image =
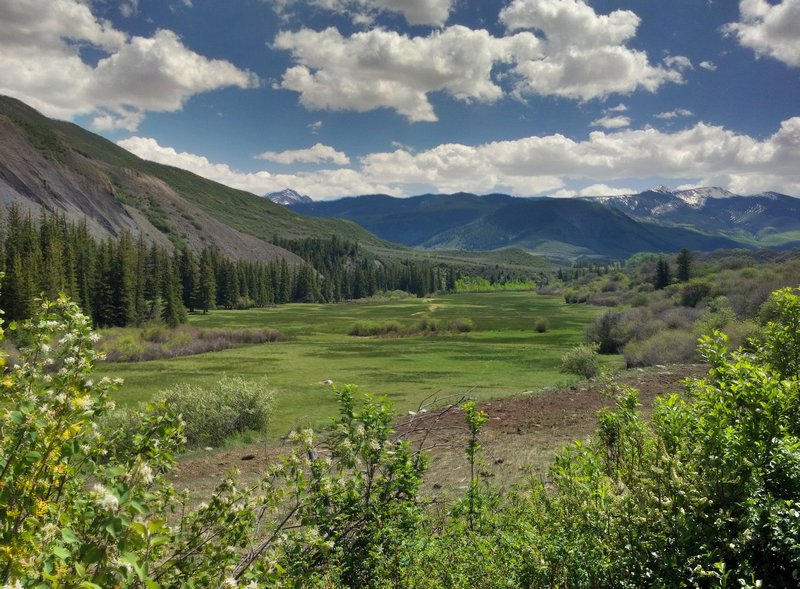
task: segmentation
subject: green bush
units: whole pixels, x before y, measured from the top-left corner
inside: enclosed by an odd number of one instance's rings
[[[545,317],[540,317],[535,320],[534,327],[535,331],[539,333],[544,333],[548,331],[549,327],[549,320]]]
[[[666,330],[639,341],[634,341],[627,344],[622,351],[628,368],[667,364],[688,363],[698,362],[700,358],[697,352],[697,338],[692,332],[681,330]]]
[[[209,389],[194,385],[180,384],[159,394],[156,399],[161,401],[174,413],[182,418],[185,423],[185,433],[187,444],[191,446],[219,446],[228,436],[247,431],[266,432],[272,412],[273,404],[273,393],[266,389],[266,381],[254,382],[245,380],[239,377],[224,377]]]
[[[560,368],[561,372],[573,374],[587,378],[591,378],[597,375],[598,369],[598,348],[596,344],[581,344],[571,349],[562,356]]]

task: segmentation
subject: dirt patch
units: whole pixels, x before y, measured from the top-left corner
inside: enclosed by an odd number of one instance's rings
[[[595,432],[597,411],[614,403],[613,395],[608,382],[591,380],[562,389],[541,393],[532,393],[480,403],[480,408],[490,416],[482,435],[483,463],[480,468],[481,475],[503,486],[515,483],[527,476],[540,476],[545,473],[559,449],[575,441],[588,439]],[[464,425],[462,411],[452,410],[441,413],[433,411],[425,414],[407,415],[398,418],[397,432],[430,449],[432,464],[427,480],[427,491],[434,496],[445,496],[456,493],[466,485],[468,478],[465,450],[468,433]],[[178,488],[189,488],[193,497],[206,498],[227,472],[237,467],[244,481],[255,481],[265,466],[287,450],[282,444],[261,442],[229,450],[198,451],[186,456],[175,470],[175,483]],[[624,371],[614,377],[614,386],[630,386],[638,389],[643,415],[649,415],[656,396],[683,391],[683,379],[702,377],[708,369],[702,365],[683,365]]]

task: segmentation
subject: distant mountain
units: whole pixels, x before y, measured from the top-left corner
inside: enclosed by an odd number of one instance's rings
[[[794,243],[800,236],[800,199],[773,192],[747,196],[737,195],[717,187],[710,187],[676,191],[659,188],[637,194],[618,196],[590,197],[585,199],[619,210],[637,220],[673,226],[689,227],[706,232],[728,236],[744,244],[770,246]]]
[[[466,193],[449,195],[425,195],[401,199],[383,195],[371,195],[291,206],[294,210],[309,215],[341,217],[352,220],[383,238],[408,245],[431,249],[495,250],[500,248],[517,247],[553,259],[567,259],[582,256],[621,258],[640,251],[676,251],[684,247],[699,250],[738,247],[743,243],[725,235],[702,232],[689,227],[680,227],[635,219],[631,213],[602,199],[517,198],[500,194],[482,196]],[[649,212],[667,196],[653,193],[644,195]],[[632,198],[626,201],[631,209],[638,210],[640,201]],[[670,198],[686,208],[692,208],[677,197]]]
[[[297,204],[305,204],[314,202],[310,197],[301,194],[291,189],[288,188],[281,191],[273,192],[264,195],[264,197],[277,204],[287,206]]]

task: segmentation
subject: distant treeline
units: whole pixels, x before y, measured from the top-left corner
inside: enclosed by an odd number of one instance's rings
[[[185,245],[171,250],[149,243],[143,237],[124,233],[118,238],[95,239],[89,232],[85,222],[70,222],[63,215],[43,213],[36,219],[13,205],[9,210],[1,245],[0,260],[5,277],[0,294],[0,306],[6,310],[5,320],[18,320],[32,316],[35,297],[43,294],[49,298],[63,292],[80,304],[98,326],[139,325],[154,321],[162,321],[173,326],[186,321],[187,311],[207,311],[214,308],[243,308],[295,302],[331,302],[368,297],[385,290],[404,290],[418,296],[454,288],[456,277],[454,269],[423,261],[382,262],[361,254],[357,243],[335,237],[294,240],[275,239],[275,244],[293,252],[305,260],[306,264],[290,265],[284,259],[263,263],[227,259],[216,250],[207,248],[198,254]]]

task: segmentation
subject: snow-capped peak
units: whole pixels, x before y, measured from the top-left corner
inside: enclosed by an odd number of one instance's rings
[[[690,189],[674,191],[673,194],[690,206],[694,208],[701,208],[709,198],[718,199],[736,196],[735,194],[720,187],[698,187]]]

